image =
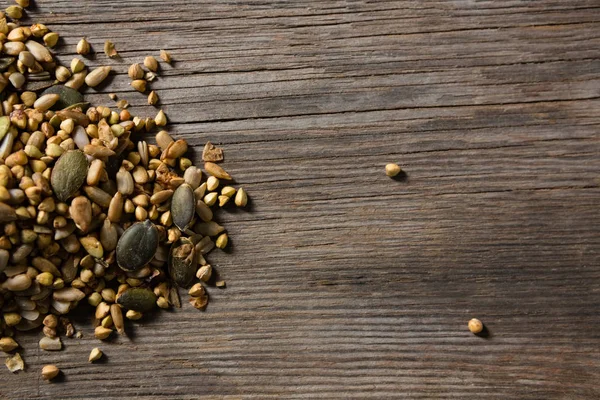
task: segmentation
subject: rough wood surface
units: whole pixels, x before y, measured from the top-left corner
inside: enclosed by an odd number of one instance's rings
[[[205,314],[186,306],[135,326],[129,338],[98,344],[88,321],[77,321],[84,339],[65,339],[66,350],[55,354],[38,351],[35,333],[22,338],[27,373],[1,372],[0,399],[382,399],[387,398],[600,399],[600,179],[600,4],[597,0],[465,1],[188,1],[40,0],[30,16],[62,34],[61,60],[70,61],[77,41],[85,34],[99,53],[91,64],[111,64],[119,72],[101,92],[89,91],[91,100],[109,104],[108,91],[128,99],[136,112],[152,114],[143,96],[129,90],[126,66],[165,47],[176,61],[154,85],[171,121],[172,134],[188,139],[198,153],[207,139],[225,147],[225,166],[248,191],[253,202],[249,212],[223,212],[219,217],[230,229],[233,246],[229,254],[212,254],[210,258],[228,284],[225,290],[210,288],[211,302]],[[39,377],[40,367],[55,362],[64,372],[63,383],[45,384]],[[471,317],[480,317],[490,331],[484,339],[470,334],[465,325]],[[398,161],[408,173],[403,180],[391,180],[383,174],[384,164]],[[113,39],[123,61],[107,60],[101,52],[104,39]],[[99,345],[109,357],[104,364],[87,364],[90,349]]]

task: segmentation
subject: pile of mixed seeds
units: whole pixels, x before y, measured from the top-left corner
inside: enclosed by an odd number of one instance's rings
[[[111,74],[111,66],[99,66],[89,72],[83,60],[74,57],[69,68],[59,65],[49,49],[56,45],[59,36],[44,25],[21,26],[19,21],[29,0],[17,0],[17,4],[0,13],[0,101],[0,350],[11,354],[5,365],[13,372],[24,368],[15,336],[16,332],[42,328],[44,336],[38,344],[42,350],[61,350],[60,334],[69,337],[79,335],[66,315],[80,303],[85,301],[95,308],[95,336],[102,341],[116,332],[124,335],[126,319],[137,320],[154,309],[180,306],[177,286],[189,289],[190,303],[197,309],[204,310],[209,300],[203,284],[210,282],[222,287],[226,283],[212,279],[212,268],[203,257],[215,247],[222,249],[229,243],[224,227],[213,221],[213,208],[229,205],[246,206],[248,199],[245,190],[222,184],[233,179],[218,163],[224,159],[222,150],[207,142],[202,155],[206,175],[185,156],[189,146],[185,140],[174,140],[163,128],[168,120],[161,109],[154,118],[133,117],[127,109],[129,105],[124,99],[117,102],[117,111],[105,106],[90,106],[79,91],[83,86],[96,87]],[[128,70],[132,87],[143,94],[158,72],[158,61],[150,55],[141,64],[133,64]],[[56,366],[47,365],[41,373],[45,379],[52,379],[60,372]],[[89,43],[83,38],[77,45],[77,53],[84,55],[91,51]],[[118,56],[114,43],[107,42],[104,48],[107,57]],[[92,362],[102,357],[102,351],[95,347],[88,358]],[[142,139],[154,130],[158,130],[153,145]],[[147,102],[154,106],[158,101],[158,95],[151,90]],[[171,63],[171,55],[161,50],[162,61]]]

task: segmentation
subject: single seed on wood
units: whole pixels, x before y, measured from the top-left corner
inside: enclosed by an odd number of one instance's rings
[[[76,51],[78,54],[85,55],[89,54],[91,47],[87,40],[83,37],[78,43],[76,47]]]
[[[232,178],[223,168],[216,164],[212,162],[205,162],[204,166],[206,171],[211,175],[216,177],[220,179],[231,180],[232,180]]]
[[[240,188],[237,192],[235,198],[235,204],[240,207],[245,207],[247,204],[248,198],[246,192],[243,188]]]
[[[103,353],[99,348],[94,348],[90,353],[89,358],[88,356],[88,361],[91,363],[98,360],[102,357]]]
[[[159,98],[156,92],[153,89],[148,96],[148,97],[147,101],[149,105],[154,105],[158,103]]]
[[[170,53],[164,50],[160,50],[160,55],[161,59],[163,59],[166,63],[170,64],[172,61],[172,59]]]
[[[468,323],[468,327],[470,331],[474,334],[482,333],[483,329],[483,323],[479,320],[475,318],[472,318]]]
[[[51,351],[57,351],[62,349],[62,343],[59,337],[54,338],[44,337],[39,341],[39,346],[42,350]]]
[[[6,359],[5,364],[11,373],[12,372],[16,372],[20,370],[24,370],[24,363],[19,353],[16,353],[14,356]]]
[[[107,40],[104,45],[104,51],[106,55],[110,58],[113,58],[118,56],[118,54],[114,44],[111,41]]]
[[[216,287],[221,288],[225,288],[226,286],[226,282],[222,280],[221,281],[217,281],[215,284]]]
[[[167,118],[163,110],[160,110],[154,119],[156,126],[165,126],[167,123]]]
[[[128,70],[128,74],[131,79],[134,80],[142,79],[144,75],[144,71],[140,65],[140,64],[135,63],[130,66]]]
[[[158,63],[155,57],[151,56],[147,56],[144,60],[144,65],[151,71],[156,72],[158,69]]]
[[[6,352],[10,352],[14,350],[19,347],[18,343],[12,338],[8,337],[4,337],[0,339],[0,351]]]
[[[218,248],[223,249],[227,246],[228,242],[228,235],[225,233],[224,233],[220,235],[215,242],[215,246]]]
[[[49,381],[53,379],[58,375],[60,371],[59,368],[54,365],[45,365],[42,369],[41,374],[43,379],[47,381]]]
[[[401,167],[396,164],[392,163],[385,165],[385,171],[387,176],[390,177],[394,177],[398,175],[402,170],[401,171]]]
[[[85,78],[85,82],[88,86],[93,87],[97,86],[107,77],[111,70],[111,66],[102,66],[95,69],[88,74]]]
[[[208,282],[210,279],[212,275],[212,266],[210,265],[202,265],[198,270],[196,274],[197,278],[204,282]]]

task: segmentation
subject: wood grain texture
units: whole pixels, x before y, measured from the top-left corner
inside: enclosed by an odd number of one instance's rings
[[[87,364],[88,351],[98,345],[88,320],[77,321],[84,339],[65,339],[65,351],[50,354],[37,350],[35,333],[22,338],[28,371],[14,375],[1,371],[0,399],[383,399],[387,398],[600,399],[600,178],[600,114],[600,5],[597,0],[481,1],[274,1],[91,1],[38,1],[30,15],[63,35],[60,59],[70,62],[76,42],[85,34],[97,51],[111,37],[123,60],[107,60],[101,52],[90,64],[111,64],[118,73],[107,87],[87,94],[92,101],[109,104],[108,91],[128,99],[136,113],[152,115],[144,96],[129,90],[126,66],[167,48],[177,62],[163,70],[154,86],[170,119],[172,133],[193,143],[197,157],[206,139],[224,146],[227,168],[252,197],[250,211],[224,211],[218,218],[228,227],[233,245],[229,254],[211,254],[210,259],[227,283],[227,290],[210,289],[211,302],[205,314],[188,307],[134,325],[130,337],[99,345],[109,357],[104,364]],[[65,373],[62,383],[48,384],[40,380],[39,369],[46,363],[56,363]],[[387,162],[399,162],[408,173],[403,180],[389,180],[382,170]],[[474,316],[487,325],[490,335],[484,339],[470,334],[465,325]]]

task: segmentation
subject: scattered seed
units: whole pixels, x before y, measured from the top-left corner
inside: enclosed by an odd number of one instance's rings
[[[90,353],[89,358],[88,356],[88,361],[91,363],[98,360],[103,356],[103,352],[98,348],[94,348]]]
[[[104,51],[106,55],[110,58],[114,58],[118,56],[118,53],[116,49],[114,44],[111,41],[107,40],[104,45]]]
[[[401,171],[401,167],[396,164],[390,163],[385,166],[385,171],[387,176],[390,177],[394,177],[398,175],[402,170]]]
[[[469,319],[468,326],[469,330],[474,334],[482,333],[483,329],[483,323],[478,319],[474,318],[470,320]]]
[[[130,271],[135,271],[151,261],[155,254],[159,243],[158,231],[153,223],[148,220],[141,223],[136,223],[126,230],[121,237],[118,242],[116,250],[116,259],[118,264],[123,270]]]
[[[5,364],[10,372],[14,373],[20,370],[24,370],[24,363],[19,353],[16,353],[15,355],[6,359]]]
[[[95,87],[99,85],[107,77],[111,70],[111,66],[102,66],[95,69],[88,74],[85,78],[85,83],[91,87]]]
[[[155,57],[151,56],[147,56],[144,60],[144,64],[150,71],[155,72],[158,70],[158,63]]]
[[[42,369],[41,374],[43,379],[47,381],[49,381],[57,377],[60,371],[59,368],[54,365],[45,365]]]
[[[91,52],[91,47],[88,41],[84,38],[82,38],[78,43],[76,48],[76,52],[81,55],[87,55]]]

